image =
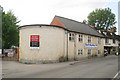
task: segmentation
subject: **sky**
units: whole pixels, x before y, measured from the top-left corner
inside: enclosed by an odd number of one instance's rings
[[[118,1],[120,0],[0,0],[0,4],[4,9],[5,13],[6,12],[10,10],[12,10],[16,17],[17,16],[19,21],[20,20],[22,21],[18,24],[21,26],[23,25],[36,24],[50,24],[53,19],[55,15],[64,17],[75,20],[81,22],[85,19],[87,20],[87,15],[88,17],[89,13],[98,8],[106,8],[108,7],[112,9],[112,11],[116,16],[116,21],[118,21]],[[115,26],[118,27],[117,23]]]

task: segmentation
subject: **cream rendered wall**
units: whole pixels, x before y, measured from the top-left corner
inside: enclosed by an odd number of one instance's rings
[[[84,47],[86,47],[84,45],[86,41],[86,36],[83,34],[82,33],[83,37],[83,41],[81,42],[79,42],[78,37],[79,39],[79,34],[77,32],[76,37],[76,58],[79,59],[77,58],[82,58],[87,56],[86,51]],[[78,49],[82,49],[83,51],[83,55],[78,55]]]
[[[99,57],[100,55],[98,55],[98,49],[99,50],[101,50],[101,54],[102,56],[103,55],[104,49],[104,40],[105,39],[101,38],[101,42],[102,43],[98,44],[98,38],[100,37],[91,36],[91,43],[89,44],[97,44],[99,46],[96,48],[91,48],[91,52],[92,56],[93,55],[97,54]],[[88,56],[88,49],[90,49],[90,48],[85,48],[85,44],[88,43],[88,36],[90,35],[85,35],[83,34],[84,37],[83,38],[84,52],[85,53],[84,56]]]
[[[69,60],[73,60],[75,58],[75,54],[74,56],[75,53],[75,49],[74,51],[75,47],[74,48],[75,44],[75,41],[70,41],[69,38],[69,33],[67,34],[68,36],[68,45],[67,43],[68,47],[68,58]],[[70,32],[74,34],[76,33]]]
[[[34,61],[32,62],[41,61],[58,61],[60,57],[64,56],[65,58],[68,55],[69,60],[72,60],[78,58],[86,57],[88,56],[87,52],[88,54],[88,50],[89,49],[85,48],[85,44],[88,43],[88,35],[82,34],[83,36],[83,42],[80,42],[78,41],[79,33],[74,33],[75,34],[75,40],[73,41],[69,41],[69,33],[73,33],[73,32],[68,32],[63,29],[54,27],[46,26],[41,26],[43,27],[37,26],[39,27],[34,26],[24,27],[20,29],[20,59],[21,62],[29,62]],[[99,44],[98,43],[98,37],[91,36],[91,42],[92,40],[91,44],[98,44],[98,45],[98,48],[96,49],[91,49],[92,53],[93,54],[97,54],[98,56],[98,50],[101,50],[101,55],[99,55],[99,56],[103,55],[104,49],[104,40],[105,39],[101,38],[101,44]],[[36,34],[40,35],[40,49],[30,49],[30,35],[32,34]],[[78,55],[78,49],[83,49],[83,55]],[[68,50],[67,48],[68,46]]]
[[[109,41],[110,45],[106,45],[105,40],[104,38],[104,46],[114,46],[118,47],[118,42],[119,42],[116,38],[116,43],[114,45],[113,40],[114,39],[109,39]]]
[[[68,48],[69,54],[69,58],[78,58],[87,57],[88,55],[88,48],[85,48],[85,44],[88,43],[88,37],[89,35],[82,34],[83,36],[83,41],[81,42],[78,41],[79,35],[79,33],[74,33],[75,35],[75,40],[74,41],[70,41],[68,40],[69,46]],[[89,44],[97,44],[98,46],[98,47],[94,49],[92,47],[91,50],[92,55],[96,55],[95,54],[99,56],[102,56],[104,55],[104,38],[101,38],[101,42],[102,43],[98,44],[98,38],[100,37],[91,36],[91,43]],[[83,51],[83,55],[78,55],[78,49],[82,49]],[[99,55],[98,54],[98,50],[101,50],[101,54]],[[69,40],[69,35],[68,33],[68,38]]]
[[[119,47],[118,43],[119,45],[117,38],[115,41],[116,43],[114,45],[113,40],[114,39],[110,39],[110,42],[108,42],[112,45],[109,45],[116,48],[116,52],[118,52],[118,45]],[[115,52],[111,50],[112,52],[110,53],[114,53]]]
[[[110,43],[112,47],[113,46],[118,47],[118,40],[114,40],[116,41],[115,45],[113,42],[113,39],[110,39]]]
[[[119,44],[118,46],[119,42],[116,38],[115,42],[116,41],[115,45],[113,42],[113,39],[109,39],[109,44],[107,45],[105,42],[105,38],[104,40],[104,46],[108,46],[108,48],[110,46],[111,48],[111,46],[116,48],[116,52],[118,52],[118,48]],[[113,52],[112,51],[112,53],[113,53]]]
[[[38,61],[42,60],[40,61],[48,60],[55,61],[59,59],[59,57],[64,56],[65,56],[67,51],[66,48],[66,43],[65,39],[66,41],[65,31],[66,30],[54,27],[45,26],[39,27],[33,26],[31,27],[24,27],[20,29],[20,61],[32,61],[30,60],[34,61]],[[30,49],[30,35],[32,34],[36,34],[40,35],[40,49]]]

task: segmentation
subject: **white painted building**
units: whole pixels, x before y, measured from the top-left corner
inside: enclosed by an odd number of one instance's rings
[[[116,54],[114,53],[118,52],[119,42],[120,37],[114,33],[114,27],[111,27],[111,31],[98,30],[98,32],[102,34],[102,36],[103,34],[105,38],[104,39],[104,49],[106,49],[107,50],[109,54]]]
[[[92,28],[85,24],[83,24],[79,22],[65,18],[57,16],[53,19],[51,25],[43,25],[39,24],[33,25],[28,25],[20,26],[19,29],[20,43],[19,48],[19,61],[25,63],[42,63],[55,62],[59,62],[61,58],[62,59],[74,60],[83,58],[87,58],[90,54],[91,57],[92,55],[103,56],[104,50],[104,36],[102,35]]]

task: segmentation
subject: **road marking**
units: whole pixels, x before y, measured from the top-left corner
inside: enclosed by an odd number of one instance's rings
[[[118,78],[116,77],[120,74],[120,70],[113,78],[112,80],[114,80],[116,78]]]
[[[118,72],[114,77],[115,79],[118,75]]]

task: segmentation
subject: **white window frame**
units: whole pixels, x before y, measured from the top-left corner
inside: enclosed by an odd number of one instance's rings
[[[105,43],[109,43],[109,39],[107,38],[105,38]]]
[[[98,40],[98,44],[101,44],[101,38],[99,36]]]
[[[116,52],[116,48],[114,47],[113,46],[113,51]]]
[[[98,50],[98,54],[101,55],[101,50]]]
[[[88,55],[93,55],[92,54],[92,53],[91,49],[88,49]],[[89,54],[89,53],[90,53],[91,54]]]
[[[73,33],[69,33],[69,41],[74,41],[75,37],[75,34]]]
[[[83,35],[81,34],[78,35],[78,40],[79,42],[83,42]]]
[[[112,33],[109,34],[114,35]]]
[[[78,55],[83,55],[83,49],[78,49]]]
[[[91,36],[88,36],[88,43],[91,43]]]
[[[99,30],[99,33],[101,33],[101,30]]]
[[[102,33],[105,35],[108,33],[104,32]]]
[[[116,44],[116,40],[114,38],[113,40],[113,44]],[[114,41],[115,41],[115,42],[114,43]]]

